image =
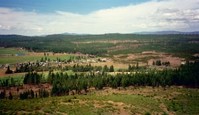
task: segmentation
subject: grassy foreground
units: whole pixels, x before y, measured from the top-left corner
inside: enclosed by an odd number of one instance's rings
[[[173,114],[180,114],[178,115],[187,114],[199,114],[199,89],[192,89],[176,87],[172,87],[164,89],[164,88],[140,87],[130,87],[126,89],[116,89],[106,88],[103,90],[95,91],[95,90],[85,95],[64,96],[56,97],[43,98],[22,100],[17,99],[11,100],[5,99],[0,101],[0,114],[65,114],[83,115],[114,114],[158,114],[162,115]]]

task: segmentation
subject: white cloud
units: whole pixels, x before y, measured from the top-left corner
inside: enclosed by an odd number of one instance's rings
[[[21,10],[12,9],[6,8],[0,8],[0,34],[10,34],[8,33],[17,34],[34,35],[49,34],[69,32],[74,33],[89,33],[93,34],[108,33],[113,33],[117,32],[122,33],[129,33],[141,31],[150,31],[169,30],[190,31],[194,31],[198,29],[199,25],[199,0],[155,0],[139,4],[133,4],[126,6],[100,10],[89,13],[84,15],[67,12],[61,11],[56,11],[48,14],[38,13],[34,11],[28,12]]]

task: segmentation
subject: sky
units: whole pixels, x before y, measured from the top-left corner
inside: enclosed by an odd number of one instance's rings
[[[10,34],[31,35],[29,36],[41,35],[65,33],[92,34],[117,33],[130,33],[148,31],[169,31],[173,30],[178,31],[199,31],[199,0],[0,0],[0,34]]]

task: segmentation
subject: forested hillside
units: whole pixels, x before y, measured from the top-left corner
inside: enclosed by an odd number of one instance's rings
[[[35,51],[42,51],[65,52],[74,53],[78,52],[97,55],[112,54],[117,54],[138,53],[147,50],[152,50],[171,53],[175,53],[177,55],[185,57],[189,57],[193,54],[199,52],[199,44],[198,46],[199,39],[199,35],[186,35],[181,34],[175,35],[147,35],[125,34],[114,34],[92,35],[63,35],[59,35],[37,36],[31,36],[33,37],[28,36],[12,35],[1,35],[0,38],[0,47],[20,47]]]

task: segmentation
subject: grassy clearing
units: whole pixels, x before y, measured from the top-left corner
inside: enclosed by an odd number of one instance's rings
[[[0,64],[8,64],[19,63],[31,61],[41,60],[41,58],[45,58],[44,54],[40,53],[32,53],[25,50],[24,50],[17,48],[0,48]],[[67,60],[71,58],[69,57],[74,57],[74,55],[66,54],[60,54],[58,55],[54,54],[56,55],[51,55],[47,56],[48,59],[53,60],[57,60],[59,58],[61,60]],[[19,55],[16,55],[17,54]]]
[[[11,55],[20,54],[24,54],[28,53],[28,52],[24,50],[17,48],[19,49],[15,48],[4,48],[0,47],[0,55],[11,54]]]
[[[149,112],[154,112],[154,111],[159,113],[164,112],[159,108],[159,104],[158,101],[150,97],[145,97],[141,95],[136,95],[120,94],[112,94],[110,95],[106,95],[102,96],[100,95],[96,96],[92,96],[88,97],[90,96],[80,97],[81,98],[85,98],[89,100],[97,100],[103,102],[103,101],[108,102],[108,104],[120,103],[124,103],[126,106],[123,107],[126,108],[129,113],[133,114],[137,113],[141,113],[151,111]]]
[[[19,63],[31,61],[42,60],[40,59],[45,57],[41,55],[25,55],[23,56],[0,56],[0,64],[8,64]],[[61,55],[57,56],[57,55],[52,56],[54,55],[46,57],[51,60],[57,60],[57,58],[61,59],[62,60],[67,60],[72,56],[68,55]]]
[[[8,81],[9,86],[13,85],[18,86],[23,84],[24,76],[24,74],[15,74],[7,76],[3,77],[0,77],[0,82],[2,82],[5,81],[3,82]]]
[[[0,109],[1,107],[0,113],[13,114],[20,113],[18,114],[27,113],[38,113],[43,114],[41,113],[50,114],[64,113],[73,114],[81,114],[85,115],[92,114],[96,114],[105,110],[98,109],[100,110],[96,110],[96,108],[92,105],[91,101],[86,100],[86,104],[81,102],[83,102],[83,101],[78,99],[74,99],[74,97],[72,96],[67,96],[63,97],[52,97],[43,99],[39,99],[21,100],[12,100],[10,101],[6,100],[2,100],[0,103],[4,103],[0,105]],[[8,110],[9,111],[4,111],[4,110]],[[14,103],[16,104],[13,104]]]
[[[81,114],[85,115],[112,114],[153,114],[172,114],[170,113],[177,114],[199,114],[199,89],[175,88],[168,88],[165,90],[162,88],[147,88],[141,87],[134,90],[133,89],[123,90],[117,90],[118,93],[114,92],[115,93],[108,93],[105,90],[92,92],[86,95],[64,96],[58,97],[40,98],[36,99],[20,100],[7,100],[5,99],[0,101],[0,114],[30,114],[28,113],[35,114],[71,114],[76,115]],[[173,95],[172,99],[168,99],[167,95],[169,96]],[[162,96],[157,94],[162,93]],[[146,96],[144,93],[142,92],[146,92]],[[162,107],[163,104],[166,107]]]
[[[11,78],[17,78],[25,75],[25,73],[16,73],[14,74],[8,74],[5,76],[0,77],[0,79],[6,79],[10,77]]]
[[[6,64],[21,63],[27,61],[34,61],[39,60],[43,57],[41,56],[1,56],[0,60],[0,64]]]
[[[190,89],[188,90],[183,90],[184,93],[174,98],[170,101],[167,101],[166,103],[168,107],[168,110],[173,111],[177,112],[175,113],[180,115],[185,114],[183,115],[188,114],[193,114],[191,115],[196,114],[194,115],[199,114],[199,93],[198,89],[197,91],[194,89]]]
[[[42,74],[44,79],[47,80],[48,79],[49,71],[44,71],[46,72],[39,72],[39,74]],[[75,73],[71,70],[67,70],[69,71],[64,71],[63,74],[67,73],[69,75],[74,75]],[[53,73],[56,73],[54,74],[59,73],[62,71],[58,70],[57,71],[53,71]]]

